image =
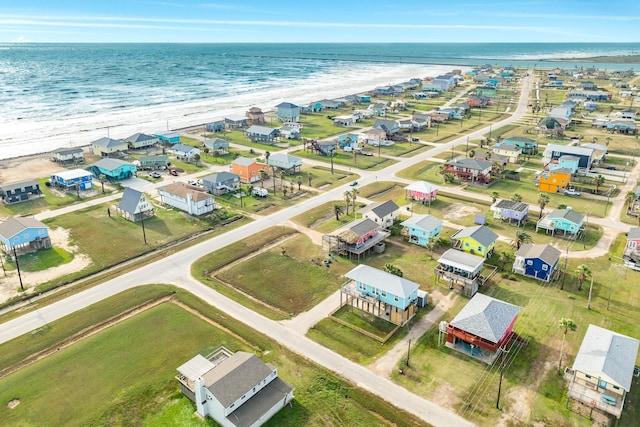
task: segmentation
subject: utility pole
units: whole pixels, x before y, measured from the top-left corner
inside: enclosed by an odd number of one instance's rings
[[[20,285],[21,290],[24,291],[24,288],[21,276],[21,273],[19,265],[18,258],[15,246],[13,246],[13,249],[15,261],[19,279]]]
[[[144,244],[147,245],[146,232],[145,233],[144,220],[144,214],[143,214],[141,222],[143,234]]]
[[[610,280],[610,284],[609,293],[608,297],[607,310],[609,310],[610,306],[612,291],[612,287],[613,281],[611,277]]]
[[[591,310],[590,303],[591,305],[592,290],[594,278],[593,280],[593,272],[591,275],[591,282],[589,292],[587,308],[589,310]]]
[[[406,362],[406,366],[409,367],[410,352],[411,348],[411,339],[409,339],[408,344],[408,350]]]
[[[335,149],[332,148],[330,151],[331,169],[331,173],[333,176],[334,172],[333,157],[333,156]],[[274,177],[274,196],[275,194],[275,175]]]
[[[500,362],[500,375],[498,392],[497,397],[496,407],[499,411],[501,409],[499,405],[501,392],[501,388],[503,376],[504,369],[505,365],[505,361],[504,350],[500,350],[502,351],[501,355],[502,358]]]

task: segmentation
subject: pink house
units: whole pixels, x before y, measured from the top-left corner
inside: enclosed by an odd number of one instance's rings
[[[436,185],[429,183],[425,181],[417,181],[405,187],[406,197],[408,199],[422,202],[435,201],[438,189]]]

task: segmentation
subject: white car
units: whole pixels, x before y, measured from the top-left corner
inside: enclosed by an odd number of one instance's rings
[[[565,195],[576,196],[580,196],[581,193],[575,190],[576,189],[568,188],[570,189],[566,189],[564,192]]]

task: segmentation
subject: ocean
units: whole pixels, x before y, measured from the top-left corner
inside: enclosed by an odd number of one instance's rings
[[[4,159],[47,152],[60,147],[81,146],[101,137],[124,138],[137,132],[154,133],[206,123],[231,114],[243,114],[249,107],[258,106],[266,112],[282,101],[302,104],[325,98],[335,98],[371,90],[377,86],[404,81],[414,77],[434,76],[459,68],[464,69],[486,63],[502,65],[570,68],[593,65],[602,69],[630,69],[635,64],[590,64],[586,62],[563,62],[562,58],[583,58],[601,55],[630,55],[640,53],[640,43],[596,44],[559,43],[555,44],[526,43],[522,44],[174,44],[64,44],[0,43],[0,159]]]

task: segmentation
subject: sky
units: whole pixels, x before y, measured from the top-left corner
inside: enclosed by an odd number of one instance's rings
[[[263,0],[210,1],[181,0],[0,0],[0,42],[205,42],[214,43],[255,42],[469,42],[640,42],[640,2],[636,0],[619,1],[565,0],[519,0],[486,2],[469,0],[448,1],[408,0],[382,2],[374,0],[299,0],[295,1]]]

